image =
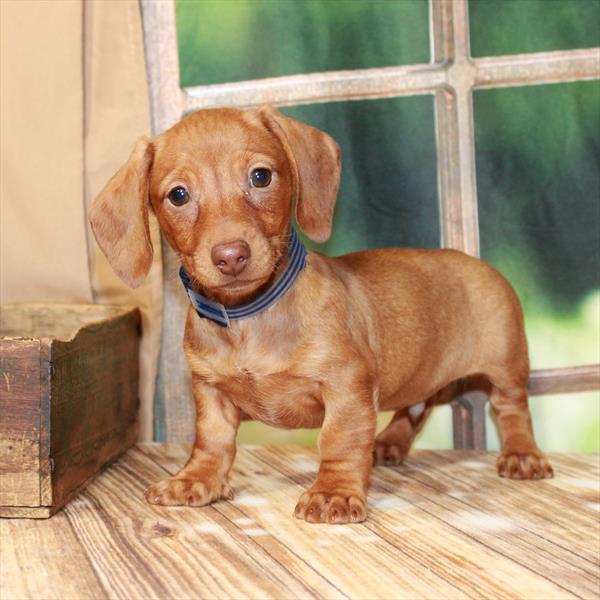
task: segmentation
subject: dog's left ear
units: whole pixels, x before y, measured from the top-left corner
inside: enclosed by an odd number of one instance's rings
[[[285,116],[271,106],[263,106],[258,110],[271,130],[279,139],[288,155],[293,177],[296,221],[307,236],[315,242],[320,243],[327,241],[331,234],[332,220],[340,179],[341,169],[340,150],[338,144],[327,134],[315,128]]]

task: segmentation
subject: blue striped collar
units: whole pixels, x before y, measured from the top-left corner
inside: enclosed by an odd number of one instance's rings
[[[292,226],[289,248],[289,258],[287,266],[280,276],[266,292],[248,304],[229,308],[202,295],[192,289],[189,278],[182,265],[179,274],[191,303],[200,317],[209,319],[221,326],[229,327],[232,321],[251,317],[267,309],[277,302],[291,287],[305,266],[306,251]]]

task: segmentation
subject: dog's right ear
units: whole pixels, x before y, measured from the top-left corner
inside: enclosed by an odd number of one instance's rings
[[[340,149],[336,142],[326,133],[294,119],[288,117],[266,104],[257,110],[267,121],[271,130],[278,138],[288,156],[294,182],[295,214],[298,225],[310,239],[318,243],[323,243],[330,238],[333,214],[341,175]]]
[[[89,220],[97,242],[114,270],[123,281],[131,287],[138,287],[146,276],[152,263],[153,251],[150,235],[148,218],[149,204],[149,182],[154,153],[154,148],[148,138],[142,138],[137,142],[129,159],[109,181],[91,205]]]

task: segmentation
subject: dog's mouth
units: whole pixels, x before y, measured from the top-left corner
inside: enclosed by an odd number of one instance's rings
[[[241,279],[237,278],[217,286],[212,286],[206,289],[207,295],[222,304],[229,307],[233,307],[245,304],[253,300],[265,290],[269,286],[272,281],[272,275],[267,277],[247,279]]]
[[[237,279],[221,285],[215,287],[214,290],[235,291],[242,291],[250,287],[255,287],[259,284],[264,283],[264,278],[259,278],[255,279],[242,279],[244,280]]]

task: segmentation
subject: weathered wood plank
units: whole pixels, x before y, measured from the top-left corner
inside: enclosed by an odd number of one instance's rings
[[[67,341],[73,338],[81,328],[83,323],[91,324],[101,322],[118,317],[127,311],[127,307],[117,306],[80,304],[65,304],[57,303],[41,304],[37,303],[27,304],[19,303],[15,304],[3,304],[0,314],[0,335],[8,337],[52,338]],[[57,310],[60,311],[60,319],[57,319]]]
[[[343,526],[313,525],[296,519],[291,515],[296,502],[304,489],[258,458],[262,450],[249,451],[242,449],[238,453],[233,483],[238,494],[232,503],[214,503],[214,509],[221,512],[227,504],[239,507],[245,514],[251,529],[261,533],[257,540],[270,535],[279,539],[303,561],[317,568],[322,575],[345,596],[356,598],[391,598],[444,597],[450,593],[454,599],[469,596],[434,573],[428,571],[426,578],[422,577],[424,566],[408,554],[398,553],[395,547],[379,536],[373,534],[363,523]],[[168,454],[158,452],[153,455],[170,473],[174,473],[185,462],[188,450],[178,445],[172,445]],[[144,447],[144,451],[151,452],[152,447]]]
[[[0,597],[4,600],[42,599],[47,600],[94,600],[107,597],[77,537],[73,532],[65,515],[61,513],[48,520],[0,519],[1,560],[0,577]]]
[[[531,374],[529,384],[529,395],[541,395],[567,393],[598,390],[600,389],[600,365],[596,364],[572,367],[534,370]]]
[[[293,518],[292,512],[298,496],[313,480],[318,463],[314,449],[283,447],[240,449],[232,476],[237,498],[201,508],[184,507],[168,508],[146,505],[142,493],[147,485],[177,471],[188,456],[189,446],[153,444],[133,449],[107,470],[61,512],[47,521],[6,520],[1,524],[2,564],[0,586],[2,598],[354,598],[600,598],[600,536],[598,483],[600,476],[600,457],[584,455],[552,455],[557,477],[551,481],[513,482],[498,478],[493,467],[496,456],[481,452],[448,452],[416,451],[401,468],[376,468],[372,478],[369,519],[365,523],[345,526],[311,525]]]
[[[82,321],[75,336],[67,342],[54,340],[51,347],[51,359],[53,367],[51,413],[51,444],[54,467],[53,476],[53,499],[55,504],[62,505],[83,483],[96,474],[103,465],[111,462],[127,448],[134,444],[137,438],[138,378],[138,364],[140,315],[138,311],[123,309],[112,318],[109,313],[98,323]],[[84,313],[79,318],[85,320]]]
[[[379,490],[374,499],[375,509],[371,511],[371,518],[363,525],[350,528],[367,529],[359,534],[359,538],[375,540],[375,535],[394,550],[386,557],[385,549],[377,548],[375,560],[395,563],[400,555],[405,567],[407,556],[420,562],[420,569],[426,567],[430,576],[435,572],[445,581],[446,591],[453,588],[453,595],[459,593],[455,586],[463,586],[462,592],[470,594],[477,589],[482,595],[515,594],[523,590],[522,579],[529,581],[531,591],[544,589],[545,597],[570,597],[569,591],[554,583],[547,582],[543,574],[536,580],[536,573],[528,573],[514,561],[491,548],[477,548],[471,539],[469,528],[457,536],[458,528],[451,522],[443,523],[430,510],[409,515],[410,540],[397,541],[398,530],[408,526],[396,520],[396,514],[390,523],[377,517],[379,504],[407,508],[408,501],[394,497],[394,490]],[[297,522],[289,515],[302,489],[311,483],[316,469],[316,462],[312,453],[306,453],[298,449],[271,448],[253,451],[250,459],[243,451],[238,458],[235,485],[243,485],[244,494],[253,489],[252,502],[269,501],[268,513],[285,502],[288,510],[278,508],[279,518],[276,529],[278,537],[290,526],[294,531],[305,526],[310,532],[315,526]],[[273,502],[272,466],[278,472],[286,475],[300,486],[286,489],[285,500]],[[272,524],[261,519],[264,510],[260,504],[253,515],[251,508],[249,513],[261,528],[268,532]],[[458,559],[467,564],[474,559],[472,580],[468,580],[471,570],[457,574],[454,565]],[[169,470],[174,472],[185,459],[186,450],[170,457]],[[507,583],[501,588],[495,587],[499,583],[481,574],[487,572],[504,573]],[[335,544],[339,539],[327,540],[329,530],[317,527],[321,543]],[[312,555],[306,561],[322,565],[327,564],[327,556],[314,556],[314,549],[310,548]],[[395,582],[385,581],[380,572],[378,578],[381,588],[401,593],[393,588]],[[365,548],[348,549],[349,555],[361,554],[361,564],[365,564]],[[302,545],[297,533],[291,538],[296,548]],[[309,467],[310,471],[298,474],[297,465]],[[439,568],[445,554],[447,559],[446,569]],[[367,589],[363,593],[377,595],[376,591]],[[261,489],[261,478],[265,478],[265,489]],[[257,472],[256,457],[262,460]],[[345,544],[351,540],[344,537]],[[520,581],[518,585],[509,582]],[[163,454],[159,459],[166,460]]]
[[[138,359],[140,315],[137,308],[97,305],[39,304],[5,304],[0,312],[0,516],[44,518],[58,509],[108,463],[115,459],[137,440],[138,378]],[[29,507],[46,507],[42,510],[28,510]]]
[[[410,494],[405,486],[383,488],[377,485],[377,471],[393,471],[389,469],[377,469],[370,499],[370,517],[365,526],[388,540],[394,540],[397,548],[420,560],[429,572],[436,573],[466,593],[486,597],[535,597],[554,598],[571,597],[568,591],[523,567],[519,561],[500,554],[473,537],[468,527],[461,528],[438,517],[436,507],[424,506],[421,498]],[[303,456],[309,457],[312,453],[299,454],[299,450],[286,447],[272,447],[258,451],[264,461],[303,486],[311,485],[315,473],[309,472],[299,475],[294,469],[293,457]]]
[[[183,597],[221,598],[226,597],[278,598],[283,596],[304,597],[312,595],[303,582],[288,572],[261,549],[252,536],[248,536],[239,526],[210,507],[200,509],[184,508],[167,509],[148,505],[143,499],[143,491],[151,482],[166,476],[165,470],[138,451],[132,451],[64,510],[88,553],[93,564],[102,575],[104,588],[116,597],[142,597],[150,598]],[[132,578],[129,569],[135,570],[136,576]],[[330,592],[327,597],[340,597]]]
[[[446,65],[440,64],[448,55],[453,46],[452,40],[446,43],[447,53],[435,52],[435,64],[414,65],[292,75],[262,79],[191,87],[184,90],[186,111],[225,106],[250,107],[266,103],[278,105],[294,105],[357,99],[394,97],[430,93],[448,83],[450,78]],[[598,65],[598,48],[580,49],[480,58],[468,62],[465,70],[471,75],[473,87],[489,88],[594,79],[600,76]],[[432,28],[434,45],[444,24],[444,19],[438,18]],[[449,2],[432,2],[432,8],[446,9],[453,4]]]
[[[498,478],[494,466],[496,456],[490,453],[449,455],[442,452],[416,453],[412,460],[426,469],[407,473],[418,479],[419,483],[437,487],[445,493],[464,498],[465,493],[481,509],[507,515],[521,527],[536,532],[542,537],[560,547],[565,547],[585,560],[598,564],[600,557],[597,546],[590,545],[587,536],[581,536],[582,531],[596,531],[599,537],[597,513],[587,505],[598,500],[598,495],[591,494],[584,501],[570,493],[570,478],[561,476],[562,463],[555,464],[555,479],[531,482],[514,481]],[[556,460],[558,455],[549,457]]]
[[[255,521],[248,516],[244,506],[235,506],[231,503],[222,502],[213,505],[214,509],[239,527],[245,535],[249,535],[254,543],[261,547],[271,558],[300,580],[310,593],[321,598],[337,598],[343,595],[335,586],[330,583],[311,565],[297,556],[293,545],[289,546],[285,544],[275,536],[270,535],[266,530],[259,528]],[[140,447],[143,453],[153,460],[165,470],[165,475],[178,468],[187,451],[178,445],[161,445],[145,444]]]
[[[40,506],[40,381],[41,377],[40,354],[42,342],[34,339],[0,339],[0,505]]]
[[[528,514],[528,505],[523,506],[523,510],[515,519],[515,512],[500,504],[492,505],[489,501],[490,496],[518,495],[520,485],[533,486],[543,482],[508,482],[498,479],[495,485],[481,484],[480,468],[493,468],[493,465],[471,459],[463,461],[470,464],[463,469],[472,472],[465,474],[473,480],[468,492],[459,489],[452,481],[446,482],[437,470],[431,469],[431,464],[421,460],[419,453],[416,459],[410,459],[406,467],[398,470],[385,468],[376,470],[373,480],[373,488],[384,494],[389,494],[401,487],[404,496],[431,516],[465,532],[478,542],[549,580],[570,593],[584,597],[592,597],[598,590],[598,565],[583,559],[575,550],[548,538],[546,524],[533,521]],[[547,494],[547,490],[539,484],[539,495]],[[506,489],[506,484],[517,486],[513,489]],[[594,541],[588,539],[589,546],[594,547]],[[600,548],[600,540],[596,534],[597,542],[596,546]],[[590,530],[593,538],[593,525]],[[572,510],[585,508],[580,506]],[[584,526],[579,531],[588,529]]]
[[[0,506],[0,518],[19,518],[42,519],[48,518],[55,512],[51,507],[45,506],[32,507],[22,506]]]
[[[51,347],[50,340],[42,339],[40,351],[40,388],[39,393],[40,397],[39,418],[39,467],[40,503],[41,507],[51,507],[56,505],[53,501],[53,482],[52,473],[53,469],[51,441],[52,422],[51,417],[52,408],[51,393],[52,384],[51,377],[51,365],[50,361]],[[43,509],[37,512],[36,518],[43,518]],[[6,515],[6,510],[1,509],[0,514]]]

